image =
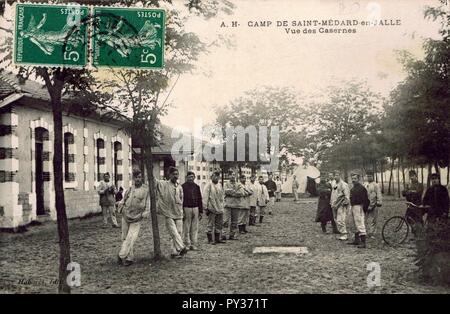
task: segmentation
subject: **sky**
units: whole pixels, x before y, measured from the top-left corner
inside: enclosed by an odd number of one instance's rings
[[[436,5],[440,0],[359,0],[229,0],[236,6],[232,15],[221,14],[217,18],[206,20],[199,18],[192,18],[186,25],[186,30],[195,33],[206,42],[213,40],[221,36],[229,39],[234,43],[233,47],[222,45],[210,49],[209,53],[201,56],[197,63],[197,69],[192,73],[182,75],[175,85],[171,82],[173,90],[168,99],[173,105],[166,116],[162,117],[162,122],[170,126],[192,131],[200,122],[204,125],[215,122],[215,107],[225,105],[246,91],[262,85],[288,86],[305,95],[321,93],[328,85],[343,85],[346,80],[352,79],[365,80],[373,90],[385,96],[406,76],[401,65],[397,60],[395,50],[407,50],[419,58],[423,57],[422,45],[424,38],[438,38],[438,23],[424,19],[424,9],[426,5]],[[347,34],[287,34],[284,27],[276,27],[277,21],[287,20],[290,25],[293,21],[330,19],[367,21],[373,19],[400,20],[401,26],[355,26],[357,33]],[[271,27],[249,27],[263,21],[272,21]],[[184,0],[174,0],[174,5],[183,6]],[[231,21],[236,21],[240,26],[231,28]],[[303,30],[303,27],[287,27]],[[220,27],[223,23],[229,27]]]
[[[163,123],[174,126],[192,129],[195,121],[201,120],[204,125],[215,120],[215,106],[223,106],[247,90],[263,85],[290,86],[305,94],[316,93],[330,85],[341,84],[346,80],[354,78],[366,81],[373,90],[387,96],[390,90],[406,76],[396,58],[395,50],[408,50],[420,59],[423,55],[422,45],[424,37],[438,38],[438,23],[424,19],[424,6],[438,3],[438,0],[357,1],[307,0],[240,0],[232,1],[236,6],[233,15],[223,16],[207,21],[195,19],[187,25],[187,29],[197,33],[202,38],[210,39],[220,35],[232,39],[235,44],[233,48],[222,45],[211,50],[209,54],[201,57],[197,65],[199,69],[194,73],[181,76],[174,88],[170,98],[174,105],[170,110],[168,115],[162,118]],[[374,19],[401,20],[401,26],[356,26],[356,34],[287,34],[284,27],[276,27],[276,21],[291,21],[332,19],[339,20],[355,19],[360,21]],[[272,21],[271,27],[249,27],[249,21],[253,25],[262,21]],[[239,27],[231,27],[231,21],[238,21]],[[229,27],[220,27],[223,21]]]

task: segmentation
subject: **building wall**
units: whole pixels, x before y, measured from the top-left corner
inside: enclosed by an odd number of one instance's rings
[[[44,141],[44,151],[49,151],[44,164],[44,172],[49,172],[49,179],[44,184],[44,191],[45,204],[52,218],[56,220],[56,213],[54,207],[53,169],[52,165],[53,151],[53,120],[51,111],[41,110],[21,105],[14,106],[12,119],[17,125],[14,129],[14,133],[1,137],[0,147],[11,146],[11,141],[15,142],[13,136],[17,137],[18,146],[15,155],[17,159],[18,168],[14,176],[14,182],[0,184],[0,190],[2,197],[0,203],[0,228],[14,228],[36,219],[35,166],[34,158],[35,128],[44,126],[49,132],[48,141]],[[96,160],[95,138],[102,137],[105,142],[104,154],[105,158],[104,170],[113,174],[113,141],[120,141],[122,145],[120,156],[122,163],[118,168],[122,173],[122,179],[120,184],[126,190],[131,184],[131,139],[116,126],[92,120],[72,116],[63,116],[63,125],[64,131],[72,133],[74,137],[73,145],[69,145],[69,155],[73,155],[69,160],[69,172],[74,174],[64,183],[67,214],[69,218],[80,217],[90,213],[100,212],[96,187],[98,186]],[[5,113],[0,116],[0,125],[7,125],[11,123],[11,113]]]
[[[164,160],[161,159],[166,159],[170,158],[170,154],[166,154],[164,155],[156,155],[152,158],[154,158],[153,165],[153,172],[154,178],[159,179],[164,179],[166,175],[164,172]],[[185,178],[188,170],[187,169],[186,163],[183,161],[175,162],[175,166],[178,170],[179,174],[179,183],[181,184],[185,182]],[[133,168],[140,169],[139,164],[135,162],[133,165]],[[147,180],[146,171],[144,168],[144,174],[145,180]]]
[[[17,226],[22,220],[22,206],[19,202],[19,185],[17,175],[19,169],[18,148],[19,144],[18,133],[18,119],[17,114],[12,110],[0,112],[0,229],[4,226]]]

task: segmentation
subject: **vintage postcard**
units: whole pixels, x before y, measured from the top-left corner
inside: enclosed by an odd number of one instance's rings
[[[272,311],[297,300],[299,294],[450,294],[450,31],[450,3],[446,0],[157,0],[145,1],[93,0],[21,2],[2,0],[0,12],[0,293],[60,293],[171,294],[167,299],[152,299],[176,310],[230,311],[241,310]]]

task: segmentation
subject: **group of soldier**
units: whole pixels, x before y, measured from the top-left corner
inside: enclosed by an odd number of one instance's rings
[[[199,250],[198,226],[203,214],[207,216],[206,238],[209,244],[222,244],[229,240],[237,240],[239,236],[248,233],[247,226],[256,226],[263,223],[266,212],[271,216],[274,203],[281,200],[281,183],[269,174],[267,182],[260,176],[251,175],[249,182],[245,175],[231,175],[229,179],[223,186],[220,182],[221,174],[215,171],[203,190],[195,182],[195,172],[188,171],[184,184],[179,185],[179,172],[174,166],[168,169],[168,178],[161,180],[154,179],[157,213],[162,216],[171,241],[171,258],[181,258],[190,250]],[[326,225],[330,222],[337,239],[343,241],[349,240],[348,231],[353,228],[354,238],[349,244],[365,249],[367,236],[374,238],[377,233],[378,214],[382,204],[382,194],[372,172],[366,173],[367,182],[363,184],[359,173],[352,173],[351,178],[352,182],[351,187],[343,180],[338,170],[326,177],[322,176],[317,189],[319,197],[316,221],[321,223],[322,232],[327,233]],[[119,264],[127,266],[132,264],[134,260],[133,247],[138,237],[142,220],[150,216],[149,189],[144,183],[140,170],[134,170],[133,175],[133,185],[123,194],[116,190],[107,172],[98,188],[105,227],[110,217],[113,227],[119,228],[115,213],[122,213],[122,243],[118,256]],[[424,194],[423,184],[418,182],[416,172],[411,170],[409,174],[411,182],[403,192],[407,201],[427,210],[427,220],[432,222],[439,218],[448,216],[449,208],[449,197],[447,188],[441,185],[438,174],[431,174],[431,185]],[[423,224],[422,215],[414,216],[416,212],[409,208],[411,217]],[[295,177],[292,184],[298,184]]]
[[[202,192],[199,185],[195,183],[195,173],[191,171],[187,172],[186,179],[183,184],[179,184],[179,171],[174,167],[169,167],[167,180],[154,180],[157,203],[156,202],[157,213],[162,216],[171,242],[171,258],[181,258],[190,250],[199,250],[198,233],[199,222],[205,214],[207,218],[206,238],[209,244],[222,244],[229,240],[237,240],[239,236],[248,233],[248,226],[254,226],[262,224],[267,210],[270,216],[274,205],[281,185],[276,183],[269,173],[269,178],[266,182],[261,175],[258,179],[253,174],[248,182],[245,175],[231,175],[228,181],[223,185],[219,182],[222,174],[214,172]],[[149,191],[148,185],[144,184],[142,174],[136,169],[133,173],[133,185],[122,195],[116,191],[114,185],[110,180],[109,174],[105,174],[98,188],[105,226],[109,225],[108,221],[111,220],[113,227],[119,227],[115,213],[122,213],[122,243],[118,256],[118,264],[126,266],[133,264],[134,260],[133,248],[138,237],[142,220],[150,216]]]
[[[366,172],[367,182],[361,184],[361,176],[357,173],[351,173],[351,187],[343,180],[339,171],[329,174],[328,178],[322,177],[317,189],[319,194],[319,198],[316,222],[320,222],[322,230],[326,234],[326,225],[330,222],[337,240],[349,241],[348,230],[353,228],[354,234],[353,240],[347,244],[355,245],[359,248],[366,248],[366,237],[375,238],[377,234],[379,211],[382,205],[382,193],[379,185],[375,181],[373,172]],[[430,175],[431,185],[425,192],[423,184],[418,182],[417,173],[412,169],[409,173],[410,181],[402,193],[409,205],[406,214],[415,221],[413,232],[416,233],[424,223],[423,216],[427,214],[427,222],[432,223],[441,218],[447,220],[449,209],[449,194],[447,188],[441,185],[439,174],[435,173]]]

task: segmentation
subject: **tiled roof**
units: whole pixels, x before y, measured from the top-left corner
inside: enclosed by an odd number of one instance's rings
[[[9,81],[14,83],[15,85],[19,87],[22,93],[31,95],[33,98],[42,99],[40,100],[50,101],[50,97],[48,93],[47,89],[44,84],[39,83],[30,79],[21,82],[18,77],[14,73],[8,72],[3,72],[0,74],[0,78],[5,79]]]
[[[12,80],[11,82],[8,78],[3,76],[3,72],[1,75],[0,73],[0,101],[3,100],[10,95],[17,92],[20,92],[20,90]]]
[[[49,104],[50,104],[50,96],[46,87],[45,84],[35,81],[31,79],[24,80],[20,80],[18,76],[10,72],[2,71],[4,72],[0,72],[0,86],[5,85],[5,94],[7,98],[9,95],[15,93],[7,86],[12,86],[16,88],[15,91],[20,93],[20,94],[36,100],[41,100]],[[119,118],[116,113],[111,117],[107,117],[107,114],[112,112],[106,109],[96,108],[92,110],[90,109],[90,117],[101,120],[105,122],[109,122],[114,121],[118,122],[122,121],[120,116]],[[72,103],[78,101],[76,97],[65,94],[62,97],[63,103],[67,104]],[[1,92],[0,93],[0,102],[3,100]],[[9,84],[3,83],[1,82],[8,82]],[[8,94],[6,93],[11,92]]]

